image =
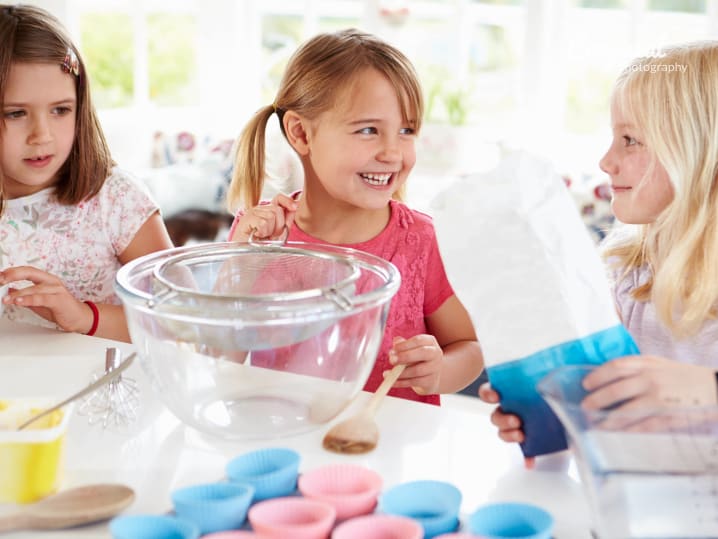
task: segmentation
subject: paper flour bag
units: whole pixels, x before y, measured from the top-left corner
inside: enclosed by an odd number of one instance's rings
[[[432,200],[428,209],[434,219],[442,255],[451,283],[472,317],[482,346],[491,384],[500,393],[502,409],[522,417],[526,439],[522,447],[525,457],[566,449],[567,445],[562,425],[536,391],[537,382],[555,367],[568,364],[599,364],[612,358],[638,353],[637,347],[619,321],[599,254],[562,180],[549,164],[521,151],[506,155],[495,171],[460,179]]]

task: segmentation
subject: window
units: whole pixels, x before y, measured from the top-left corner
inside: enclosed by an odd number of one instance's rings
[[[705,13],[706,9],[706,0],[648,0],[648,9],[653,10],[673,11],[699,13]]]
[[[277,15],[267,14],[262,19],[262,59],[261,63],[263,67],[262,80],[262,102],[267,103],[272,102],[282,76],[287,61],[302,40],[302,30],[303,20],[300,15]]]
[[[221,132],[222,136],[234,137],[253,110],[272,101],[288,58],[302,41],[319,32],[353,26],[376,34],[402,49],[415,64],[425,90],[427,106],[426,123],[474,126],[474,135],[484,141],[511,141],[559,158],[571,158],[593,163],[608,129],[608,98],[614,79],[631,58],[668,43],[714,37],[718,32],[718,3],[701,0],[567,0],[552,3],[521,0],[211,0],[35,0],[54,9],[64,8],[66,26],[76,32],[92,78],[95,103],[106,114],[114,110],[132,111],[116,115],[119,120],[152,123],[147,132],[163,128],[165,123],[194,122],[198,129]]]
[[[159,105],[177,106],[182,105],[198,105],[199,98],[196,71],[197,65],[196,59],[198,48],[196,19],[188,14],[151,13],[147,17],[149,92],[149,100]]]
[[[155,12],[135,14],[114,11],[88,12],[80,13],[80,44],[92,79],[94,99],[98,108],[130,107],[137,100],[147,99],[158,106],[190,106],[199,104],[196,72],[197,36],[198,32],[194,16],[186,13]],[[137,75],[137,62],[147,66],[146,72]]]
[[[81,48],[91,79],[94,103],[98,107],[125,107],[132,104],[134,92],[134,79],[133,68],[135,59],[134,50],[130,45],[133,41],[132,18],[126,14],[113,12],[95,13],[90,12],[83,15],[80,20],[81,36]]]

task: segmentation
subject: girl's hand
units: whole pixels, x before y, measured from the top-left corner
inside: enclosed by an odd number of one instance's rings
[[[412,387],[417,394],[425,395],[438,393],[444,352],[433,335],[423,334],[406,339],[398,337],[394,339],[394,344],[389,353],[389,359],[392,364],[403,363],[407,366],[393,387],[402,388]]]
[[[8,283],[25,280],[31,281],[33,285],[20,289],[10,288],[7,295],[2,300],[4,304],[21,306],[28,308],[44,319],[54,323],[62,329],[69,332],[86,333],[91,329],[94,319],[92,310],[89,306],[75,298],[65,287],[58,277],[30,266],[17,266],[0,272],[0,284]]]
[[[280,238],[286,228],[291,228],[297,208],[297,202],[287,195],[279,194],[268,203],[262,203],[246,211],[239,219],[231,241],[247,241],[252,234],[253,239],[268,240]]]
[[[625,411],[656,408],[689,407],[715,405],[718,401],[714,368],[683,363],[661,357],[648,355],[634,355],[612,360],[597,368],[583,379],[583,387],[591,393],[581,402],[584,408],[594,410],[611,407],[615,410]]]
[[[506,442],[513,443],[511,442],[522,443],[525,439],[525,435],[522,429],[521,419],[517,415],[504,413],[501,408],[497,406],[490,416],[491,421],[498,429],[498,434],[501,439]],[[500,395],[492,388],[489,382],[483,384],[479,387],[478,394],[479,398],[483,401],[490,404],[498,404],[500,401]],[[524,459],[526,468],[533,468],[535,464],[535,457],[528,457]]]
[[[499,407],[497,406],[490,416],[492,422],[499,430],[498,434],[503,441],[520,443],[525,440],[525,436],[521,428],[521,421],[519,417],[515,415],[506,413]],[[489,382],[483,384],[479,387],[478,394],[479,398],[483,401],[490,404],[497,404],[501,401],[499,395],[491,386]]]

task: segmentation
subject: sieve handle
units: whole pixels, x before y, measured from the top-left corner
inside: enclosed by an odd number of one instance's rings
[[[278,239],[273,240],[269,239],[255,240],[254,235],[257,229],[253,226],[247,241],[250,245],[256,246],[267,245],[277,245],[281,246],[286,244],[289,233],[289,228],[285,225],[281,234]]]
[[[352,300],[345,294],[335,287],[331,287],[324,291],[323,290],[323,295],[335,303],[339,307],[343,310],[348,311],[352,309],[353,305]]]

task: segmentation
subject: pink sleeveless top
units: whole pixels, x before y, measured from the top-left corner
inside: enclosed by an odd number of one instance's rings
[[[394,264],[399,271],[402,279],[399,290],[392,300],[384,334],[376,360],[364,389],[374,392],[383,379],[382,373],[392,367],[387,357],[395,336],[406,338],[428,333],[425,318],[435,312],[454,292],[448,280],[440,254],[433,224],[430,216],[409,208],[401,202],[390,201],[391,214],[389,222],[382,232],[366,242],[340,245],[366,252],[382,258]],[[391,389],[389,395],[426,403],[441,404],[439,395],[419,395],[410,388]],[[290,230],[288,240],[312,243],[326,243],[302,231],[296,224]],[[238,220],[238,214],[230,232],[230,238]]]

